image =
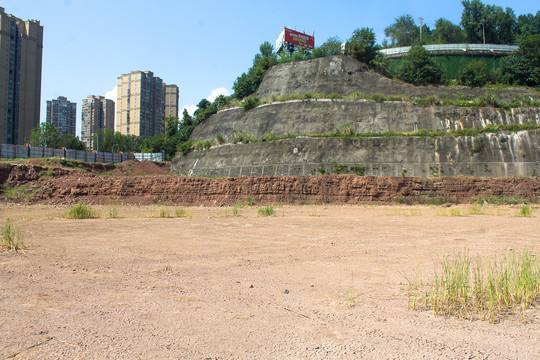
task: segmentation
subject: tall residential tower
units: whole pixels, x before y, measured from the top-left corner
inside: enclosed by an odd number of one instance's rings
[[[82,106],[81,137],[81,141],[85,142],[88,148],[94,148],[93,139],[96,132],[102,129],[114,129],[114,122],[115,104],[113,100],[107,99],[102,96],[97,96],[91,95],[82,100],[83,104]]]
[[[66,97],[59,96],[56,100],[47,101],[47,108],[46,121],[53,124],[59,131],[59,133],[64,134],[71,134],[75,136],[76,128],[76,112],[77,104],[68,101]]]
[[[145,138],[162,133],[164,129],[165,97],[165,83],[159,77],[155,77],[153,73],[149,71],[134,71],[129,74],[123,74],[118,79],[116,130],[126,135],[135,135]]]
[[[43,28],[38,21],[33,20],[25,21],[5,13],[4,8],[0,7],[0,143],[17,144],[23,144],[26,138],[28,138],[33,128],[40,124],[40,107],[43,39]]]
[[[172,117],[178,117],[179,107],[178,109],[179,99],[179,95],[178,86],[173,84],[169,84],[171,85],[166,85],[165,92],[165,118]]]

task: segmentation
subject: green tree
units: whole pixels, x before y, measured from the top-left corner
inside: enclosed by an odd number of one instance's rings
[[[459,78],[460,84],[472,87],[481,87],[485,85],[489,80],[490,76],[486,66],[485,62],[479,60],[475,60],[468,63],[464,68]]]
[[[85,144],[72,134],[61,134],[57,128],[52,124],[47,122],[46,121],[33,129],[28,140],[31,146],[37,146],[60,149],[63,147],[67,149],[78,150],[86,150]]]
[[[517,35],[521,41],[528,36],[540,34],[540,11],[537,11],[536,16],[530,13],[528,14],[520,15],[517,20],[517,27],[516,29]]]
[[[94,134],[93,143],[94,150],[102,152],[116,152],[120,151],[125,152],[137,152],[141,151],[142,141],[143,141],[140,137],[133,135],[125,135],[119,132],[109,128],[99,130]]]
[[[479,0],[463,0],[462,4],[464,8],[462,13],[461,24],[466,34],[467,41],[471,43],[483,43],[484,34],[486,43],[505,44],[514,44],[517,25],[517,20],[513,10],[510,8],[503,9],[499,6],[489,5],[485,5]]]
[[[440,44],[450,44],[461,43],[465,41],[465,35],[463,31],[459,25],[454,24],[448,20],[443,18],[439,18],[435,23],[435,28],[433,36],[433,42]]]
[[[325,57],[333,55],[339,55],[343,53],[341,40],[337,36],[330,38],[320,46],[315,48],[312,53],[313,57],[316,58]]]
[[[273,47],[269,42],[265,42],[259,46],[260,54],[259,52],[255,57],[253,61],[253,66],[248,71],[248,72],[241,75],[237,78],[233,85],[234,97],[240,100],[256,92],[267,70],[272,66],[278,63],[277,57],[273,52]]]
[[[58,130],[53,124],[45,121],[31,131],[29,142],[31,146],[40,146],[44,147],[57,148],[59,141],[60,135]]]
[[[536,87],[540,85],[540,35],[536,34],[524,38],[520,43],[520,49],[513,55],[504,58],[501,62],[501,67],[499,79],[501,82],[513,85],[519,85]]]
[[[404,81],[417,85],[441,84],[443,79],[443,72],[441,68],[431,57],[429,53],[420,45],[413,45],[406,55],[404,56],[402,64],[398,72],[398,78]]]
[[[407,14],[396,18],[394,23],[384,29],[385,36],[390,38],[391,42],[391,46],[397,46],[395,47],[406,46],[410,46],[415,43],[419,42],[419,27],[415,25],[414,19],[411,14]]]
[[[360,29],[356,29],[353,33],[351,37],[347,42],[345,48],[345,54],[350,55],[354,57],[358,60],[368,65],[374,60],[378,52],[379,48],[375,43],[375,34],[371,28],[364,27]]]

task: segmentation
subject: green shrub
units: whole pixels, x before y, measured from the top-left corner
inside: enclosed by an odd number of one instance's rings
[[[83,202],[79,202],[71,207],[65,214],[65,217],[71,219],[82,219],[95,218],[96,216],[96,212],[90,206]]]
[[[362,176],[364,176],[365,172],[365,166],[352,166],[351,165],[350,170],[357,175]]]
[[[233,134],[233,138],[232,140],[233,144],[242,143],[246,144],[247,143],[253,142],[254,140],[253,135],[241,132],[240,132]]]
[[[252,109],[257,107],[260,103],[260,99],[256,97],[249,97],[245,99],[243,103],[243,109],[244,111],[248,111]]]
[[[258,210],[258,214],[262,216],[271,216],[275,214],[275,210],[273,206],[271,205],[269,206],[259,207]]]
[[[226,139],[225,138],[222,134],[218,134],[216,137],[216,144],[224,144],[226,143]]]
[[[530,217],[531,215],[531,207],[528,205],[523,204],[520,208],[520,216],[526,217]]]

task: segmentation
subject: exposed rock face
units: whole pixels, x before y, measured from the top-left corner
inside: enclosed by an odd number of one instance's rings
[[[407,137],[377,137],[348,139],[307,137],[302,135],[327,134],[346,129],[359,133],[382,133],[390,130],[400,132],[414,132],[422,129],[435,130],[481,129],[489,125],[540,124],[540,108],[516,108],[508,110],[497,108],[466,108],[450,106],[420,106],[400,101],[335,100],[320,99],[278,102],[260,106],[246,112],[239,108],[226,110],[213,115],[193,131],[192,140],[214,140],[219,134],[231,142],[234,133],[245,132],[258,139],[271,132],[278,136],[294,134],[296,138],[270,142],[217,146],[210,149],[177,156],[173,161],[172,170],[185,175],[240,176],[309,175],[320,173],[349,172],[380,176],[397,176],[401,175],[427,177],[464,175],[493,177],[508,176],[530,176],[540,174],[540,131],[523,131],[516,134],[486,134],[474,137],[455,138],[450,136],[435,138]],[[537,99],[537,92],[516,88],[498,90],[461,87],[418,87],[389,79],[370,71],[355,59],[344,56],[333,56],[307,61],[280,65],[269,69],[256,95],[269,98],[274,95],[284,95],[322,92],[326,94],[337,93],[345,95],[358,91],[366,95],[381,94],[405,97],[426,97],[431,95],[474,98],[495,92],[501,101],[509,101],[515,94]]]
[[[463,177],[433,178],[391,177],[379,177],[350,175],[294,176],[277,177],[273,176],[222,178],[218,179],[159,175],[141,176],[125,176],[103,177],[77,170],[71,171],[54,170],[57,176],[36,178],[36,167],[4,166],[1,172],[8,175],[3,187],[14,187],[24,184],[35,189],[31,196],[33,200],[40,203],[61,204],[82,201],[93,203],[153,204],[158,202],[183,205],[232,205],[252,197],[257,205],[277,203],[294,204],[346,203],[350,204],[369,203],[386,203],[399,201],[406,198],[411,202],[464,202],[477,197],[489,197],[494,196],[526,198],[534,202],[540,201],[540,178],[500,178],[496,179]]]
[[[484,89],[464,87],[458,87],[416,86],[390,79],[368,70],[366,66],[351,57],[345,56],[332,56],[305,61],[288,63],[273,67],[268,70],[255,96],[268,98],[274,95],[283,95],[311,93],[321,93],[326,94],[337,93],[345,95],[358,91],[366,95],[382,94],[415,97],[425,97],[433,95],[442,96],[447,95],[455,99],[460,93],[467,98],[475,98],[483,96],[488,92],[495,93],[501,100],[509,102],[514,95],[521,95],[539,97],[525,89],[514,88],[504,89]]]
[[[250,134],[259,139],[269,131],[280,137],[288,132],[298,135],[332,133],[346,126],[359,133],[382,132],[389,130],[404,132],[414,132],[420,129],[433,130],[453,130],[465,128],[482,128],[488,125],[540,123],[540,108],[519,108],[508,110],[496,108],[465,108],[449,106],[434,106],[426,107],[413,105],[407,102],[381,102],[362,100],[303,100],[274,103],[261,106],[246,112],[239,108],[222,111],[212,116],[194,129],[191,139],[196,140],[213,140],[220,134],[230,141],[234,133],[243,132]]]

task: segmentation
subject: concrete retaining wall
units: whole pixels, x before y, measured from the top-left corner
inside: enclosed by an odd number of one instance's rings
[[[296,175],[317,175],[323,170],[327,173],[335,173],[337,168],[345,166],[352,173],[359,172],[363,167],[365,175],[388,176],[417,176],[424,177],[465,175],[494,177],[509,176],[531,176],[540,174],[540,131],[524,131],[513,134],[486,134],[475,137],[448,137],[436,138],[404,137],[344,139],[340,138],[299,138],[283,140],[267,143],[256,143],[218,146],[207,150],[192,152],[186,156],[180,155],[173,160],[172,170],[184,175],[230,176]]]
[[[420,129],[433,130],[452,130],[464,128],[482,128],[489,124],[495,125],[508,124],[525,124],[529,122],[540,125],[540,108],[518,108],[507,110],[496,108],[465,108],[449,106],[432,106],[428,107],[416,106],[408,102],[381,102],[362,100],[338,100],[321,99],[317,100],[303,100],[274,103],[261,106],[246,112],[239,108],[222,111],[212,116],[194,129],[191,139],[195,141],[200,140],[211,140],[222,134],[230,142],[233,134],[239,132],[248,133],[259,139],[267,132],[274,132],[279,136],[291,132],[295,134],[311,134],[332,133],[345,126],[349,126],[358,133],[393,131],[412,132]]]

